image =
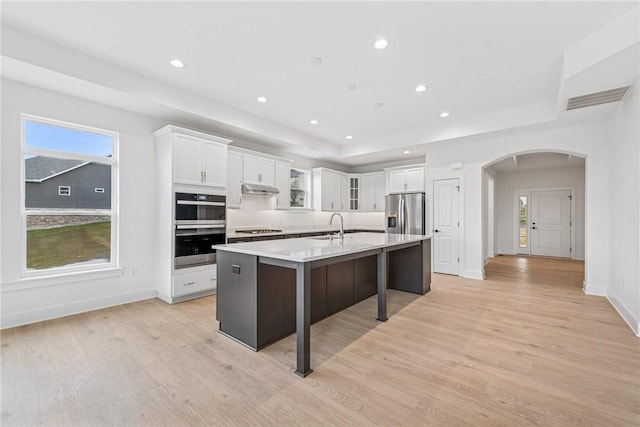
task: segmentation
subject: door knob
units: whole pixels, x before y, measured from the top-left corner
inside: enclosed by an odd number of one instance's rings
[[[440,231],[441,230],[435,229],[434,232],[439,233]]]

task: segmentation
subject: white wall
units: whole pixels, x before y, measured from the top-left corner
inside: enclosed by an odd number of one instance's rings
[[[514,222],[515,202],[514,190],[529,190],[555,188],[572,188],[576,190],[574,199],[575,213],[575,219],[574,228],[576,243],[572,253],[572,258],[584,259],[584,198],[585,169],[581,166],[574,166],[570,167],[558,167],[498,173],[496,181],[496,227],[498,246],[497,252],[503,254],[514,254],[518,251],[515,245],[515,226]]]
[[[561,127],[556,123],[529,127],[480,138],[463,138],[455,142],[433,144],[428,150],[425,159],[427,165],[427,188],[429,199],[433,199],[433,178],[460,177],[462,185],[461,227],[462,241],[461,252],[461,275],[474,278],[483,278],[483,259],[484,239],[482,223],[484,206],[483,195],[483,168],[494,161],[526,152],[564,152],[580,155],[586,158],[585,177],[586,182],[585,191],[585,292],[592,294],[605,295],[609,279],[609,209],[607,204],[609,189],[609,155],[605,131],[606,127],[603,122],[591,122],[587,124]],[[463,171],[450,170],[450,163],[464,161]]]
[[[639,225],[640,199],[640,177],[639,168],[640,148],[640,131],[639,126],[640,108],[639,84],[638,80],[617,109],[609,125],[607,139],[611,157],[610,184],[608,201],[611,211],[609,222],[610,233],[609,248],[610,275],[607,297],[634,330],[636,334],[640,334],[640,273],[639,269],[640,259],[640,229]]]
[[[154,243],[154,141],[150,133],[165,124],[158,120],[4,79],[2,83],[2,138],[0,167],[3,179],[1,184],[2,212],[0,227],[2,260],[0,273],[2,318],[0,322],[3,327],[26,323],[155,296],[153,281],[154,260],[152,254]],[[109,277],[87,273],[52,279],[40,279],[20,280],[21,261],[20,172],[21,159],[20,146],[20,112],[119,132],[120,182],[120,270],[111,273]]]

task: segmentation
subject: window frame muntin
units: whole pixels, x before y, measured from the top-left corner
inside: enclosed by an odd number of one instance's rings
[[[21,257],[20,278],[25,279],[54,276],[67,273],[96,272],[104,270],[111,270],[120,266],[119,253],[119,207],[118,203],[119,185],[119,132],[60,120],[22,113],[20,117],[20,206],[21,228]],[[111,253],[109,262],[79,266],[62,266],[39,270],[27,270],[27,215],[64,215],[111,216]],[[27,209],[25,205],[26,201],[25,160],[26,156],[31,154],[64,159],[72,158],[79,160],[108,165],[111,167],[111,209],[71,210],[36,208]],[[112,140],[112,152],[110,157],[102,157],[63,151],[40,148],[30,148],[26,145],[25,136],[26,121],[34,121],[50,125],[109,136]]]

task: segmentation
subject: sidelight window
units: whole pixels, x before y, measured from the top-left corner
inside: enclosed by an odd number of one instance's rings
[[[22,211],[24,231],[23,260],[23,271],[24,275],[49,274],[65,271],[93,270],[116,265],[115,243],[117,222],[114,218],[116,194],[116,159],[117,133],[46,119],[23,115],[22,119],[23,183],[23,201]]]
[[[519,202],[519,209],[518,213],[519,223],[519,248],[528,248],[528,196],[524,195],[520,195],[518,198]]]

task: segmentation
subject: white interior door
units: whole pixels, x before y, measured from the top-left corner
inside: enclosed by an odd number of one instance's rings
[[[554,190],[552,191],[531,191],[530,226],[531,255],[561,257],[571,257],[571,190]]]
[[[434,231],[433,235],[434,247],[434,272],[439,273],[458,275],[459,269],[459,179],[438,180],[434,181]]]

